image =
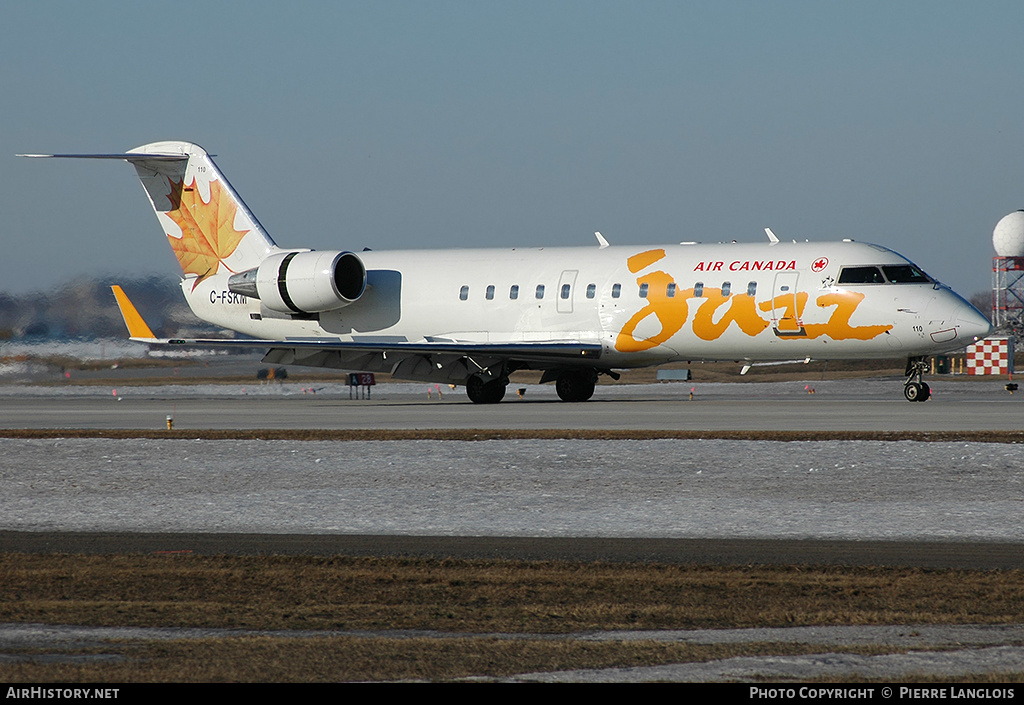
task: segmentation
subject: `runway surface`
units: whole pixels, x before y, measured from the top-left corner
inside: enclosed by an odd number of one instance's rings
[[[0,550],[25,553],[140,554],[255,555],[335,555],[480,560],[495,560],[595,562],[638,562],[699,565],[756,565],[877,566],[975,570],[1020,569],[1024,566],[1024,546],[1018,543],[987,541],[847,541],[840,540],[624,538],[459,537],[455,536],[197,533],[28,531],[0,531]]]
[[[0,385],[0,428],[162,429],[171,415],[177,429],[419,429],[428,428],[674,430],[925,431],[1024,430],[1024,393],[1012,394],[1004,390],[1005,380],[933,380],[933,398],[921,404],[903,400],[901,378],[885,379],[716,384],[600,385],[591,402],[572,404],[559,402],[551,385],[528,385],[521,400],[512,386],[503,402],[494,406],[470,404],[461,388],[454,391],[433,385],[398,383],[373,387],[370,399],[349,399],[349,387],[337,384],[303,385],[297,383],[240,385],[112,386],[60,386]]]

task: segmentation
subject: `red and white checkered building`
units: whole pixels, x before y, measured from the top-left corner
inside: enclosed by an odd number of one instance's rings
[[[1008,375],[1014,372],[1013,366],[1014,350],[1013,338],[989,338],[967,346],[967,375]]]

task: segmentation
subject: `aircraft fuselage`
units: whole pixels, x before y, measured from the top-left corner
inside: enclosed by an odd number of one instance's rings
[[[908,266],[908,260],[886,248],[858,242],[804,243],[778,242],[619,247],[372,251],[358,253],[366,268],[367,287],[361,298],[349,306],[307,317],[273,312],[257,299],[230,293],[226,274],[204,279],[194,290],[191,278],[182,282],[186,297],[198,317],[258,338],[336,338],[345,342],[442,340],[475,343],[581,340],[599,342],[603,353],[589,364],[602,367],[632,367],[686,360],[771,360],[807,357],[822,359],[918,356],[964,347],[988,324],[968,303],[949,289],[931,281],[838,284],[841,269],[860,266]]]

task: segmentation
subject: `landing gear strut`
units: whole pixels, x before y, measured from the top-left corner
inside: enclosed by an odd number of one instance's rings
[[[500,402],[504,397],[509,380],[504,378],[486,382],[479,376],[471,376],[466,382],[467,395],[472,402],[483,404],[495,404]]]
[[[923,357],[917,357],[915,358],[908,358],[906,372],[907,379],[905,383],[904,392],[905,397],[908,401],[915,402],[922,402],[927,400],[930,396],[930,386],[922,380],[924,372],[929,369],[927,358]]]

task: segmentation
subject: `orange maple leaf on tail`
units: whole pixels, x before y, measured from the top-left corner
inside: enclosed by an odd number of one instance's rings
[[[210,182],[210,202],[203,202],[194,180],[190,186],[183,188],[181,182],[171,182],[172,192],[180,193],[180,201],[177,208],[165,213],[181,228],[182,238],[167,235],[172,248],[185,274],[196,274],[197,278],[192,288],[205,278],[216,273],[223,260],[231,255],[248,231],[239,231],[234,228],[237,206],[218,180]]]

